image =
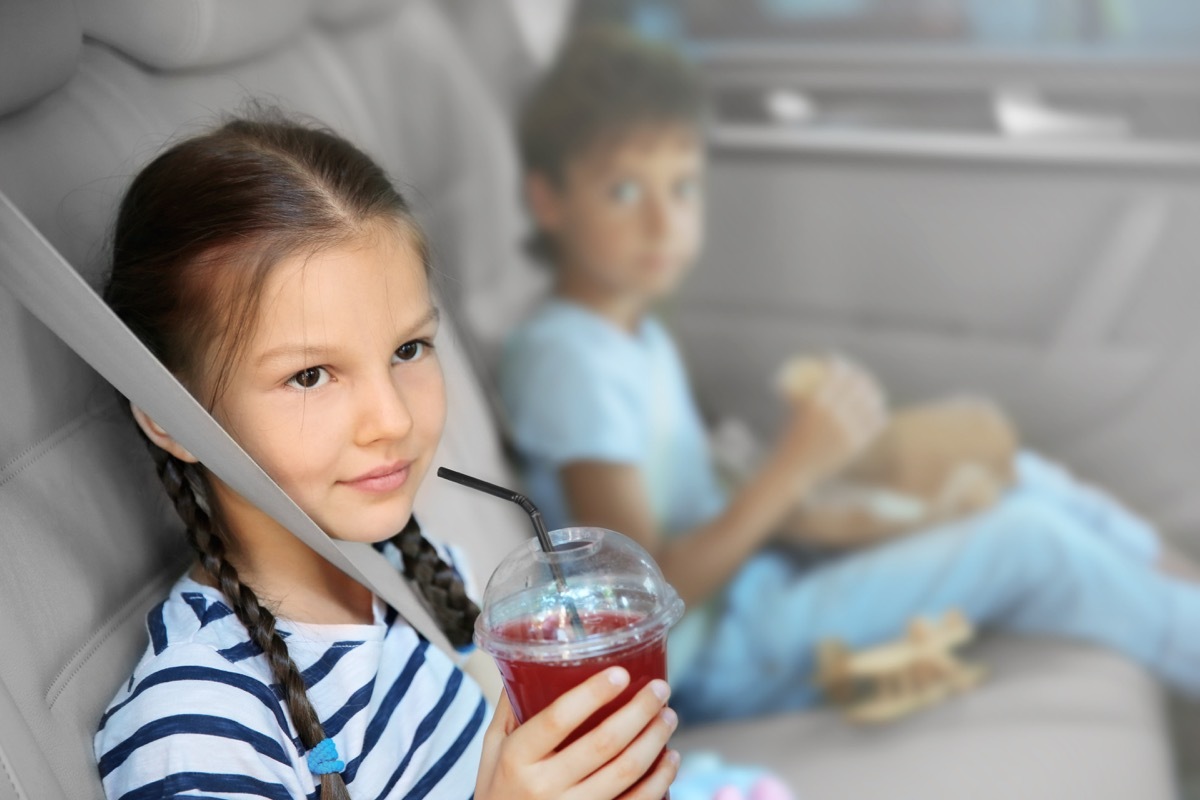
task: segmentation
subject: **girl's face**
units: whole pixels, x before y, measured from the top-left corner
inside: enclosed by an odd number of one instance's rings
[[[273,268],[264,285],[255,326],[214,409],[215,416],[239,443],[312,519],[333,537],[354,541],[379,542],[395,534],[409,518],[416,490],[431,463],[445,420],[445,399],[442,372],[432,344],[439,323],[419,253],[397,226],[379,224],[346,244],[286,259]],[[232,529],[240,534],[250,525],[261,524],[261,515],[231,489],[214,478],[215,498]]]

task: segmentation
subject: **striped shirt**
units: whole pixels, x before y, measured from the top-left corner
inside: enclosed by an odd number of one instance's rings
[[[221,798],[316,798],[319,779],[310,773],[302,744],[275,687],[265,655],[251,640],[220,592],[184,576],[147,618],[150,646],[105,713],[93,743],[108,800],[176,797]],[[316,625],[280,620],[278,626],[309,690],[307,694],[346,767],[342,774],[354,798],[430,798],[464,800],[473,794],[489,709],[477,685],[377,597],[372,624]]]

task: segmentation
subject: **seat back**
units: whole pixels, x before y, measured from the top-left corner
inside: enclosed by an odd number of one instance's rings
[[[515,178],[503,121],[432,0],[266,0],[254,4],[209,0],[0,0],[0,188],[95,288],[105,277],[105,243],[117,203],[131,175],[174,137],[201,129],[255,97],[315,117],[352,139],[385,165],[414,205],[430,237],[448,319],[439,343],[448,386],[448,423],[438,462],[501,483],[511,481],[483,392],[464,353],[467,339],[455,333],[454,314],[472,305],[459,289],[470,275],[481,288],[519,238],[512,192]],[[90,743],[100,714],[145,647],[144,616],[190,560],[180,530],[121,402],[112,389],[5,291],[0,293],[0,543],[0,762],[0,800],[53,800],[101,795]],[[503,554],[528,534],[519,510],[440,481],[430,480],[417,506],[429,530],[466,548],[473,576],[480,584]]]

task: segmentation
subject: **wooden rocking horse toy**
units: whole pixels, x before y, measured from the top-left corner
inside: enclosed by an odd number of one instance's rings
[[[820,644],[816,681],[830,700],[844,711],[847,717],[857,722],[874,723],[886,722],[933,704],[977,685],[983,676],[983,668],[962,663],[953,651],[973,638],[973,627],[961,612],[952,609],[939,621],[913,619],[902,638],[857,652],[850,651],[838,640],[829,640]]]

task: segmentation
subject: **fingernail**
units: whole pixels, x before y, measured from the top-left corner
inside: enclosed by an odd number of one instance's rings
[[[677,714],[669,707],[662,710],[659,715],[662,720],[669,728],[674,729],[678,722]]]
[[[681,756],[679,752],[674,750],[669,750],[665,757],[668,762],[673,765],[678,765],[681,760]]]
[[[607,676],[610,683],[615,686],[623,686],[629,683],[630,678],[629,673],[623,668],[619,667],[615,667],[608,670]]]
[[[656,679],[649,684],[651,691],[661,700],[665,701],[669,698],[671,691],[670,687],[664,680]]]

